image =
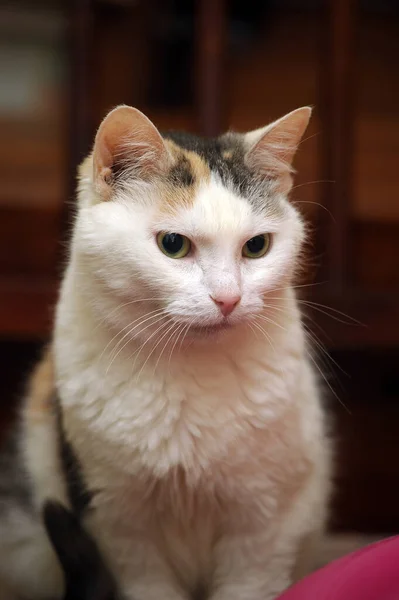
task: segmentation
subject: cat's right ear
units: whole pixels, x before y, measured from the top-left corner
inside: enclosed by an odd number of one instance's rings
[[[134,179],[149,180],[153,176],[166,170],[171,161],[171,157],[159,132],[150,120],[137,109],[127,106],[119,106],[110,112],[102,122],[96,135],[93,152],[93,173],[95,189],[105,201],[112,196],[112,188],[119,179],[128,177]]]

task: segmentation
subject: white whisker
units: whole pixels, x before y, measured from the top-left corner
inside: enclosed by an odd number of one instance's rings
[[[190,328],[195,321],[195,319],[192,319],[187,325],[180,343],[179,350],[180,351],[181,351],[184,341],[190,329]]]
[[[99,321],[93,330],[95,331],[103,324],[116,312],[123,309],[125,307],[141,302],[155,302],[166,301],[170,299],[166,297],[152,297],[150,298],[145,298],[132,300],[121,304],[117,306],[108,313],[101,319]]]
[[[177,334],[176,338],[171,348],[170,354],[169,355],[168,366],[168,370],[170,373],[170,368],[172,355],[174,350],[181,335],[184,332],[185,328],[189,327],[189,325],[183,323],[176,332]]]
[[[280,324],[262,314],[258,314],[256,318],[261,319],[272,325],[281,329],[286,332],[286,328]]]
[[[351,412],[341,399],[340,399],[338,395],[327,379],[322,370],[317,363],[317,362],[313,357],[311,353],[312,352],[307,351],[307,354],[322,378],[324,380],[331,392],[338,401],[345,409],[350,415],[352,413]]]
[[[153,353],[162,341],[170,332],[177,325],[173,321],[171,325],[169,321],[163,325],[170,325],[163,333],[162,335],[155,345],[153,346],[144,362],[141,367],[136,377],[136,381],[140,378],[141,374]],[[155,333],[150,336],[145,344],[141,347],[140,351],[136,357],[134,365],[141,351],[146,344],[156,333],[164,328],[161,324]]]
[[[130,357],[131,358],[136,355],[132,368],[134,369],[135,366],[138,358],[144,348],[150,341],[152,339],[161,331],[166,327],[170,325],[170,319],[169,319],[163,323],[145,340],[139,348],[134,351]]]
[[[110,346],[115,339],[125,331],[130,328],[141,319],[150,315],[155,316],[155,314],[153,313],[163,312],[163,309],[156,309],[139,317],[124,327],[115,334],[107,344],[101,354],[99,358],[99,360],[101,360],[108,347]],[[116,347],[122,342],[125,337],[124,335],[123,338],[117,343],[112,352],[116,350]],[[132,330],[130,330],[127,335],[129,335],[130,334]]]
[[[311,341],[319,350],[321,355],[329,359],[344,375],[348,376],[348,375],[330,354],[327,350],[325,346],[317,337],[315,333],[311,331],[310,327],[306,323],[302,323],[305,329],[306,336],[307,334]]]
[[[116,354],[114,354],[110,363],[108,366],[106,373],[108,373],[109,369],[114,361],[129,343],[130,341],[130,337],[133,331],[139,327],[145,322],[151,319],[157,319],[148,324],[144,328],[141,333],[147,329],[155,325],[161,321],[166,318],[163,314],[157,314],[150,317],[139,323],[134,327],[125,335],[123,339],[129,336],[126,342],[119,349]],[[122,342],[118,342],[119,345]]]
[[[156,370],[163,354],[169,342],[172,342],[173,336],[177,336],[175,341],[172,346],[172,351],[173,349],[179,336],[179,332],[181,332],[184,327],[184,324],[180,323],[175,323],[176,327],[175,331],[172,330],[172,332],[170,336],[166,341],[163,347],[161,352],[159,354],[156,362],[154,367],[154,371],[153,374],[155,375]],[[166,335],[168,334],[170,330],[166,331]],[[163,339],[162,337],[160,341]]]

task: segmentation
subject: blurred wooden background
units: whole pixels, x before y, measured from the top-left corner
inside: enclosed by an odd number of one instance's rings
[[[399,530],[399,416],[399,203],[397,198],[399,189],[399,4],[393,0],[263,0],[195,0],[71,0],[67,2],[25,0],[0,9],[0,85],[3,92],[0,102],[0,353],[4,371],[1,385],[1,412],[10,414],[40,344],[48,337],[63,257],[64,245],[72,212],[76,165],[90,148],[95,130],[107,110],[119,103],[133,104],[145,112],[160,129],[183,128],[212,136],[229,127],[243,131],[260,126],[303,104],[315,105],[314,118],[296,159],[298,174],[292,196],[311,223],[312,238],[308,254],[308,287],[303,288],[308,327],[317,340],[315,348],[320,367],[326,374],[326,385],[337,434],[337,487],[333,523],[334,527],[387,531]],[[331,359],[320,350],[322,343],[331,354]]]

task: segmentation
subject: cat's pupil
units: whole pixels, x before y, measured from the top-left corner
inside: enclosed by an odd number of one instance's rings
[[[165,250],[170,254],[176,254],[183,248],[184,240],[182,235],[174,233],[168,233],[164,235],[162,240],[162,244]]]
[[[250,253],[255,254],[256,254],[262,251],[264,247],[265,243],[265,239],[263,235],[259,235],[250,239],[247,243],[247,247]]]

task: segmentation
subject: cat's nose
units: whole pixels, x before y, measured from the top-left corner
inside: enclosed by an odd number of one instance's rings
[[[227,317],[227,316],[231,314],[240,301],[241,297],[240,295],[229,296],[219,296],[215,297],[211,296],[211,298],[214,302],[219,308],[223,316]]]

